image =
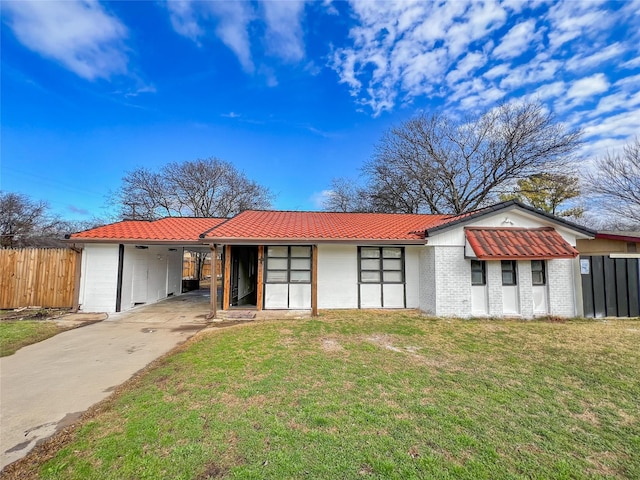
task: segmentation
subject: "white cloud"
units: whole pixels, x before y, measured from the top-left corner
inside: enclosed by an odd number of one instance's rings
[[[511,28],[507,34],[502,39],[500,44],[492,51],[494,57],[501,59],[509,59],[517,57],[524,53],[539,36],[536,31],[536,21],[531,19],[520,23]]]
[[[610,29],[615,20],[615,16],[605,8],[599,8],[604,5],[604,2],[592,1],[569,1],[558,2],[550,8],[548,18],[552,26],[552,30],[549,35],[549,45],[552,51],[558,49],[568,42],[579,38],[583,40],[588,38],[596,37],[599,32],[611,30]]]
[[[599,49],[593,53],[585,55],[578,55],[568,59],[566,67],[568,71],[579,71],[588,69],[599,65],[604,62],[620,56],[627,50],[620,42],[616,42],[608,46],[603,49]]]
[[[8,23],[18,40],[28,48],[43,56],[57,61],[74,73],[86,79],[109,78],[113,75],[127,73],[127,57],[124,52],[124,40],[127,35],[127,29],[117,18],[111,15],[95,0],[54,1],[24,1],[4,2],[2,7],[8,14]]]
[[[168,0],[166,4],[170,14],[170,21],[175,31],[180,34],[198,43],[198,40],[204,33],[199,24],[197,14],[193,8],[193,2],[190,0]]]
[[[302,24],[305,3],[301,1],[284,1],[262,2],[257,9],[251,2],[241,1],[216,1],[170,0],[166,4],[174,31],[192,40],[201,46],[204,39],[212,32],[234,53],[246,73],[263,73],[266,67],[262,66],[256,69],[256,55],[263,49],[266,54],[290,63],[296,63],[304,60],[305,54]],[[265,76],[270,85],[278,84],[272,69],[270,74]],[[257,36],[256,32],[263,32],[263,38]],[[331,10],[334,6],[328,5],[327,9]]]
[[[269,53],[289,62],[298,62],[304,58],[304,45],[302,27],[302,19],[304,11],[304,2],[288,0],[290,1],[276,1],[263,3],[264,15],[264,19],[267,27],[265,37]]]
[[[319,192],[315,192],[311,195],[309,199],[316,210],[317,209],[323,209],[326,203],[335,193],[331,190],[323,190]]]
[[[206,2],[201,5],[207,6],[216,17],[218,22],[215,32],[218,37],[227,47],[233,51],[243,68],[247,72],[254,72],[254,66],[251,53],[251,45],[248,31],[250,22],[254,19],[254,14],[251,5],[247,2]]]
[[[457,64],[456,68],[448,73],[446,77],[449,83],[454,83],[468,76],[469,74],[485,64],[487,60],[486,57],[483,53],[475,52],[471,52],[461,59]]]
[[[338,74],[341,82],[349,85],[351,92],[361,104],[370,105],[375,116],[393,108],[401,91],[400,101],[407,102],[416,96],[436,94],[435,88],[445,82],[445,77],[454,64],[458,69],[446,79],[452,84],[464,79],[472,72],[483,67],[487,56],[479,50],[468,55],[467,50],[470,44],[484,38],[506,22],[506,12],[499,3],[492,0],[483,3],[468,1],[445,2],[438,4],[417,1],[409,2],[352,2],[351,6],[358,23],[348,32],[353,45],[336,49],[332,55],[330,65]]]
[[[603,93],[607,91],[609,87],[609,83],[606,77],[603,73],[598,73],[588,77],[577,80],[573,83],[567,92],[567,97],[571,99],[581,99]]]

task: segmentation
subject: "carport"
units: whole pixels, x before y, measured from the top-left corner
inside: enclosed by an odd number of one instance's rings
[[[79,308],[84,311],[98,311],[110,313],[125,311],[140,305],[150,304],[169,297],[182,295],[183,261],[185,249],[202,255],[212,252],[211,248],[202,244],[199,234],[222,223],[226,219],[172,217],[154,221],[128,220],[70,235],[67,240],[82,251],[82,264],[79,282]],[[212,267],[212,282],[216,283],[217,279]]]

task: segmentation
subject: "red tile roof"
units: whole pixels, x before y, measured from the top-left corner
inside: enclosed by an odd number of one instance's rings
[[[565,258],[572,258],[578,255],[578,251],[574,248],[558,233],[551,227],[546,227],[529,229],[523,228],[499,228],[467,227],[465,231],[466,238],[477,257],[482,260],[492,260],[496,259],[505,260],[540,259]]]
[[[134,220],[126,220],[70,235],[71,240],[85,241],[110,240],[134,240],[161,241],[198,242],[200,234],[224,222],[225,218],[202,218],[170,217],[154,221]]]
[[[451,216],[445,215],[364,213],[307,212],[287,211],[253,211],[249,210],[242,213],[206,233],[204,239],[214,239],[254,241],[278,241],[282,240],[301,241],[313,240],[338,241],[361,240],[418,241],[424,239],[424,233],[426,229],[445,222]]]

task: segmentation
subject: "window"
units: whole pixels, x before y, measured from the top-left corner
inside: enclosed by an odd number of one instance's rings
[[[512,260],[501,260],[502,280],[502,286],[512,286],[517,285],[516,272],[516,261]]]
[[[400,247],[359,247],[359,270],[360,282],[365,283],[404,283],[404,250]]]
[[[471,260],[471,285],[486,285],[486,275],[485,262],[478,260]]]
[[[535,285],[546,285],[546,275],[545,260],[532,260],[531,264],[532,278],[532,283],[535,287]]]
[[[266,283],[311,283],[311,246],[268,246],[266,254]]]

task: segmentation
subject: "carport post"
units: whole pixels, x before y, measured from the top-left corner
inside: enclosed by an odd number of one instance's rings
[[[211,256],[210,264],[211,264],[210,292],[210,312],[207,318],[210,319],[215,318],[217,313],[217,248],[215,244],[210,246]]]

